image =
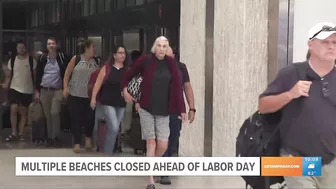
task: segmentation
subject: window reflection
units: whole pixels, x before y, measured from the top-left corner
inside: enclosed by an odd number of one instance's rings
[[[99,0],[97,1],[98,13],[102,13],[106,10],[104,9],[105,1],[104,0]]]
[[[136,0],[126,0],[126,7],[129,7],[137,5],[136,4]]]
[[[121,9],[125,8],[126,0],[118,0],[117,3],[117,8],[120,9]]]
[[[84,7],[83,13],[84,11],[84,16],[88,16],[89,14],[89,0],[84,0],[84,1],[83,5],[84,3],[83,9]]]
[[[111,0],[105,0],[105,12],[107,12],[111,10]]]
[[[136,0],[136,5],[140,5],[144,4],[144,0]]]
[[[92,15],[96,13],[96,2],[97,4],[96,0],[90,0],[90,15]]]
[[[60,22],[60,17],[61,3],[60,1],[57,1],[56,8],[57,6],[55,15],[56,17],[56,22]]]
[[[131,30],[123,31],[123,43],[126,48],[131,51],[134,50],[139,50],[140,45],[139,34],[139,30],[135,29],[136,30]]]

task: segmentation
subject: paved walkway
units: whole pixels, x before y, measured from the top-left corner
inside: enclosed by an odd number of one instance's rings
[[[97,153],[87,154],[83,153],[83,154],[76,155],[69,149],[4,149],[0,151],[0,188],[5,189],[79,189],[144,189],[146,185],[146,177],[15,177],[15,157],[20,156],[70,156],[97,156]],[[241,178],[237,177],[176,177],[172,179],[173,184],[169,186],[164,186],[157,184],[158,189],[202,189],[207,188],[211,189],[236,188],[244,188],[245,186]],[[130,149],[123,153],[119,156],[133,156]]]

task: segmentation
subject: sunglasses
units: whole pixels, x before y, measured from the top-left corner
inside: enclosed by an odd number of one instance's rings
[[[324,25],[321,30],[316,33],[310,38],[308,39],[311,40],[313,39],[322,32],[327,31],[336,31],[336,27],[331,27],[327,25]]]

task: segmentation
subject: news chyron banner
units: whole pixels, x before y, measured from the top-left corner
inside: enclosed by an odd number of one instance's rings
[[[260,175],[260,157],[253,158],[217,157],[150,157],[16,157],[16,175],[19,176],[146,176],[150,175],[165,176],[217,176],[236,176],[243,175],[247,176]]]
[[[261,175],[264,176],[321,176],[322,174],[322,161],[321,157],[262,157],[261,160]]]
[[[16,176],[146,176],[150,175],[165,176],[321,176],[321,157],[264,157],[262,158],[256,157],[167,157],[80,157],[16,157]]]

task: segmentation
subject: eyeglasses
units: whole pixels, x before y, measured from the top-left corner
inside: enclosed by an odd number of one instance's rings
[[[316,33],[310,38],[308,39],[311,40],[313,39],[322,32],[327,31],[336,31],[336,27],[332,27],[327,25],[324,25],[321,30]]]

